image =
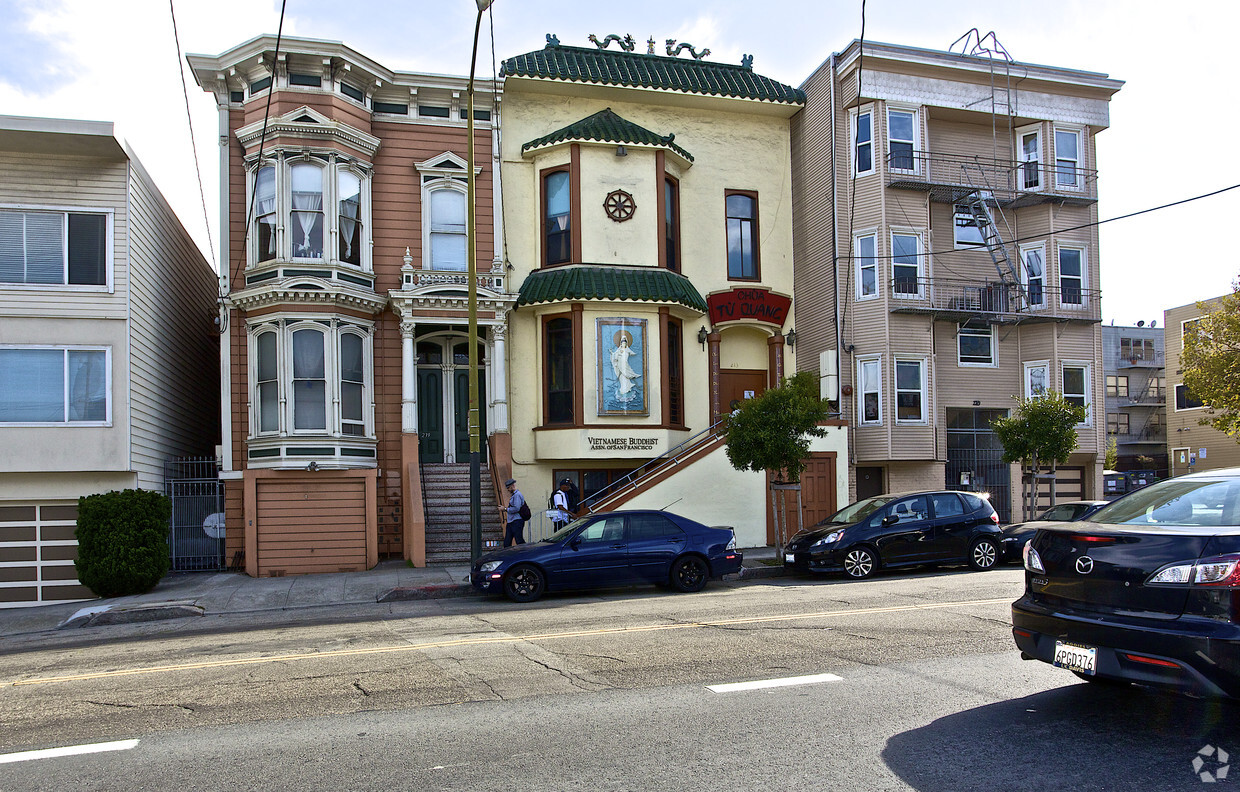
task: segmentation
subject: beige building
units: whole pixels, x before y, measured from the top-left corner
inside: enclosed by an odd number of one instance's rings
[[[1100,315],[1096,135],[1109,125],[1109,100],[1123,84],[1105,75],[958,53],[856,41],[826,61],[805,83],[806,107],[792,122],[794,188],[799,367],[828,375],[838,354],[842,415],[850,425],[851,496],[935,486],[989,492],[1003,520],[1019,520],[1019,469],[1004,464],[989,422],[1014,408],[1013,397],[1053,389],[1087,408],[1078,450],[1059,472],[1057,497],[1097,497],[1102,491],[1104,432]]]
[[[93,597],[75,578],[77,500],[82,496],[130,487],[164,491],[164,462],[170,458],[212,455],[217,439],[218,384],[215,275],[136,157],[114,134],[112,123],[0,116],[0,608]]]
[[[563,477],[576,483],[591,508],[668,508],[702,522],[735,526],[740,546],[765,545],[775,540],[768,513],[765,476],[732,470],[723,452],[720,417],[745,399],[759,394],[796,370],[798,302],[793,298],[793,237],[791,119],[804,105],[803,93],[755,73],[751,64],[718,64],[627,39],[615,47],[562,45],[551,35],[544,49],[504,60],[502,174],[507,260],[521,295],[510,318],[512,471],[530,502],[541,505]],[[833,426],[806,478],[807,515],[833,512],[844,489],[843,427]],[[537,518],[531,533],[546,529]]]
[[[1166,368],[1166,429],[1169,475],[1174,476],[1195,472],[1240,466],[1240,445],[1235,438],[1199,422],[1208,416],[1209,408],[1194,397],[1184,385],[1181,361],[1184,327],[1204,314],[1197,302],[1166,310],[1164,314],[1164,337]],[[1206,311],[1217,310],[1222,301],[1221,296],[1202,301]]]

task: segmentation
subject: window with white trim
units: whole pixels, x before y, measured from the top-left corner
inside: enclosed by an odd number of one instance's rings
[[[1085,253],[1082,248],[1061,246],[1058,250],[1060,303],[1064,306],[1077,308],[1085,306],[1084,289],[1086,285],[1085,260]]]
[[[921,298],[924,294],[922,286],[923,268],[921,250],[921,239],[919,234],[893,232],[891,236],[893,292],[895,296]]]
[[[1054,131],[1056,179],[1056,185],[1060,187],[1078,188],[1082,186],[1081,170],[1083,158],[1081,148],[1081,131],[1076,129],[1067,129],[1056,127]]]
[[[915,110],[890,108],[887,112],[887,122],[888,164],[891,170],[902,171],[916,171],[917,114]]]
[[[372,391],[373,349],[370,327],[341,320],[289,319],[255,327],[251,337],[252,431],[253,436],[276,435],[298,435],[356,437],[373,437]]]
[[[873,153],[873,110],[867,109],[861,112],[853,111],[851,128],[853,156],[852,163],[854,177],[874,172]]]
[[[1019,177],[1021,188],[1025,190],[1038,190],[1042,189],[1041,170],[1041,132],[1038,127],[1018,130],[1018,140],[1020,163]]]
[[[111,422],[111,347],[0,346],[0,424],[43,424],[106,425]]]
[[[337,263],[370,270],[370,210],[369,206],[370,174],[367,167],[350,159],[330,154],[311,154],[285,159],[277,152],[275,160],[268,160],[250,176],[254,193],[254,230],[250,246],[251,262],[255,264],[274,260]]]
[[[856,270],[856,294],[858,299],[868,299],[876,297],[878,293],[878,270],[876,256],[877,235],[872,233],[856,237],[854,241],[854,251]]]
[[[415,166],[421,177],[423,248],[422,269],[463,272],[468,269],[467,244],[467,174],[465,160],[449,151]]]
[[[896,423],[924,423],[926,419],[926,392],[925,361],[921,359],[895,359],[895,389]]]
[[[858,359],[858,423],[864,425],[877,425],[882,423],[881,392],[882,388],[881,357]]]
[[[1019,274],[1026,293],[1027,303],[1030,308],[1044,308],[1046,303],[1045,286],[1045,246],[1040,244],[1035,246],[1021,246],[1020,251],[1021,265]]]
[[[1085,409],[1085,419],[1080,425],[1087,426],[1092,424],[1091,404],[1089,397],[1091,374],[1091,365],[1083,362],[1063,362],[1061,372],[1063,386],[1062,391],[1064,401]]]
[[[110,213],[48,210],[0,210],[0,283],[30,285],[108,286],[112,269],[111,250],[112,217]]]
[[[1049,374],[1049,361],[1036,361],[1024,363],[1024,398],[1040,398],[1050,389]]]
[[[956,204],[954,208],[954,239],[955,247],[959,249],[969,249],[984,246],[985,242],[978,220],[968,205],[964,204]]]
[[[957,337],[958,357],[958,366],[980,366],[993,367],[995,363],[995,339],[993,325],[973,325],[967,323],[958,325]]]

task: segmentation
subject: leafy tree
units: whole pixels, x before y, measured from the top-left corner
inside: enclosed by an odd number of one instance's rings
[[[1117,436],[1109,433],[1105,453],[1105,468],[1109,470],[1115,470],[1118,465],[1118,447]]]
[[[1070,455],[1078,446],[1077,425],[1085,420],[1085,408],[1065,400],[1060,392],[1047,391],[1043,396],[1031,398],[1018,398],[1018,409],[1010,416],[994,420],[991,425],[1004,449],[1002,460],[1006,463],[1020,462],[1029,475],[1026,493],[1027,515],[1031,516],[1036,509],[1036,475],[1041,465],[1050,463],[1053,474],[1056,464],[1066,463]]]
[[[733,468],[758,472],[773,471],[786,482],[798,483],[809,453],[810,438],[825,436],[826,430],[818,425],[830,416],[829,403],[819,398],[819,384],[812,372],[802,372],[784,380],[779,387],[769,390],[756,398],[745,401],[726,423],[726,453]],[[775,490],[771,489],[771,504],[779,521],[782,511],[775,505]]]
[[[1184,384],[1194,397],[1210,407],[1207,416],[1198,422],[1203,425],[1210,425],[1240,441],[1240,280],[1233,287],[1233,293],[1221,298],[1216,308],[1212,309],[1202,302],[1197,305],[1203,313],[1199,319],[1184,326],[1181,362]]]

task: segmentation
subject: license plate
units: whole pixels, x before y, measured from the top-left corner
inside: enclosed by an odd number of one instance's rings
[[[791,553],[787,553],[785,556],[786,563],[795,563],[795,555]]]
[[[1074,671],[1088,675],[1094,675],[1096,671],[1096,648],[1057,641],[1053,661],[1054,666]]]

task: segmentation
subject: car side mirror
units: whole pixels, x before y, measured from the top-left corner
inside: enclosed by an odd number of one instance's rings
[[[581,535],[579,534],[569,542],[569,547],[574,550],[578,550],[582,542]]]
[[[882,523],[883,526],[890,526],[895,524],[900,521],[900,517],[895,514],[890,514],[883,518]]]

